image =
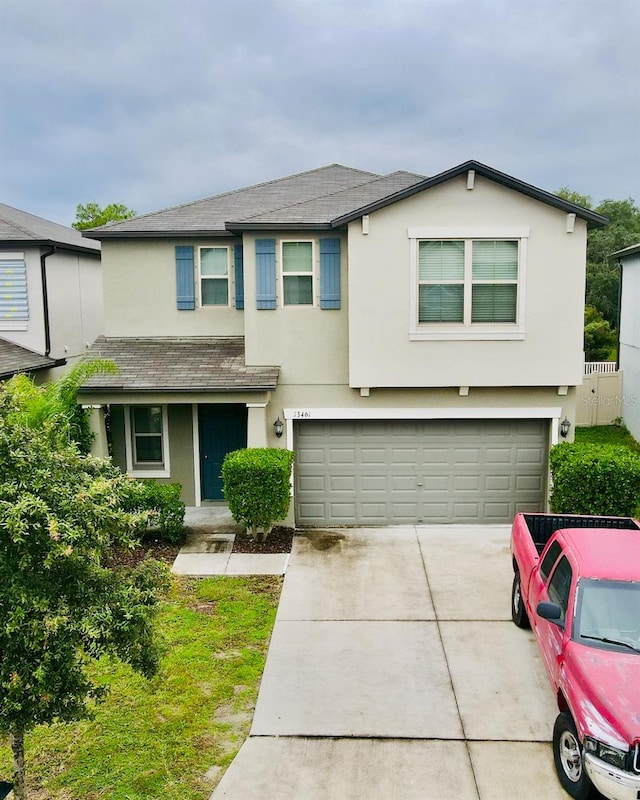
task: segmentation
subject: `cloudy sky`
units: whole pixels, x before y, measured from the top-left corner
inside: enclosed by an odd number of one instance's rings
[[[550,191],[566,186],[599,200],[632,196],[640,203],[640,0],[0,0],[0,201],[67,225],[74,221],[76,204],[121,202],[141,213],[335,162],[379,173],[402,169],[432,176],[471,157]]]

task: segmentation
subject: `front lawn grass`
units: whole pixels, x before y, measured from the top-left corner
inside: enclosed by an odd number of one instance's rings
[[[640,452],[640,446],[624,425],[609,425],[607,426],[581,427],[576,428],[575,433],[575,441],[582,444],[611,445],[617,445],[627,447],[635,452]]]
[[[149,682],[121,664],[103,660],[96,666],[96,675],[112,687],[106,701],[97,707],[94,718],[70,725],[59,724],[36,729],[26,737],[27,780],[32,800],[147,800],[173,797],[182,800],[205,800],[249,732],[254,707],[279,598],[282,580],[273,577],[177,579],[158,619],[167,650],[159,674]],[[8,743],[0,740],[0,779],[11,779],[11,755]]]

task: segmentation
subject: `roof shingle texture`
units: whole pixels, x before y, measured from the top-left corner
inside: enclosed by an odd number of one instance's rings
[[[73,229],[14,208],[5,204],[0,203],[0,243],[23,242],[48,242],[99,252],[100,244],[82,237],[81,233]]]
[[[89,392],[98,390],[121,391],[156,391],[179,392],[214,391],[218,392],[263,391],[275,389],[279,373],[278,366],[247,366],[245,362],[244,337],[189,338],[111,338],[99,337],[89,350],[88,357],[111,359],[119,366],[120,374],[98,374],[85,381],[79,392]]]
[[[56,365],[56,361],[15,344],[4,339],[0,339],[0,378],[7,378],[18,373],[26,373],[52,367]]]
[[[399,172],[384,176],[335,164],[229,192],[101,227],[94,230],[106,235],[134,233],[187,233],[195,231],[224,232],[226,223],[254,220],[283,222],[302,221],[316,223],[328,222],[334,217],[419,182],[424,177],[405,172]]]

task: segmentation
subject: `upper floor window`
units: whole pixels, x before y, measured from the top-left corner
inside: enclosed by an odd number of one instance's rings
[[[444,322],[468,325],[476,323],[515,323],[517,316],[518,260],[518,243],[514,241],[458,240],[419,241],[418,264],[419,293],[418,298],[418,320],[419,324]]]
[[[282,281],[283,287],[282,296],[284,305],[313,305],[313,243],[309,241],[283,241],[282,246]]]
[[[227,247],[199,247],[199,270],[200,298],[201,306],[229,306],[229,251]]]
[[[7,330],[26,330],[29,314],[26,267],[24,253],[6,253],[0,253],[0,329]]]
[[[459,229],[459,235],[453,235],[453,230],[433,229],[409,229],[409,237],[412,241],[414,290],[411,317],[411,339],[480,338],[496,339],[524,338],[524,261],[527,229],[501,229],[492,236],[490,230],[478,229]]]

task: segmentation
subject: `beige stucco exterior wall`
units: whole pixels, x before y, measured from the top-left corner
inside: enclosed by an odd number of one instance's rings
[[[586,224],[577,218],[574,233],[566,233],[567,217],[566,213],[476,175],[474,190],[467,190],[466,176],[462,176],[369,215],[369,235],[363,235],[360,220],[349,225],[349,345],[350,383],[353,387],[394,386],[539,386],[579,385],[583,365],[582,323],[585,274]],[[409,226],[438,227],[529,228],[526,262],[525,338],[521,341],[409,341],[411,296]]]
[[[348,383],[348,351],[347,336],[348,324],[347,243],[344,234],[326,232],[321,237],[341,238],[341,309],[320,309],[319,304],[319,234],[302,233],[276,236],[277,309],[273,310],[257,310],[256,305],[256,273],[255,238],[274,238],[272,234],[244,234],[245,325],[246,363],[257,365],[277,365],[281,367],[279,385],[302,384],[322,384],[339,385]],[[282,306],[280,241],[293,241],[314,240],[314,307],[302,306]]]
[[[51,341],[51,357],[72,359],[83,355],[87,348],[103,330],[103,314],[101,264],[100,258],[69,252],[58,252],[46,259],[47,283],[49,302]]]
[[[238,239],[220,240],[216,239],[175,241],[142,239],[137,241],[123,240],[115,241],[107,240],[102,243],[105,316],[105,335],[109,337],[201,336],[222,336],[243,335],[243,312],[234,309],[234,275],[231,267],[229,278],[230,308],[209,307],[178,311],[176,305],[176,281],[175,248],[176,244],[199,246],[217,246],[226,245],[232,248]]]

